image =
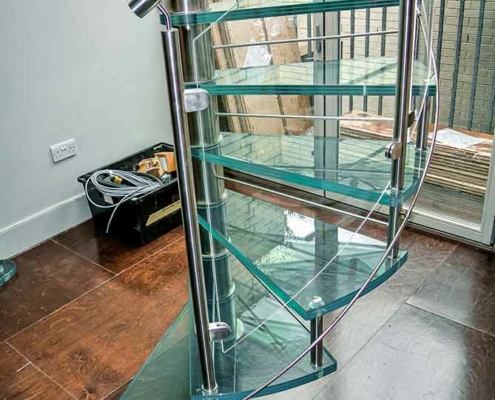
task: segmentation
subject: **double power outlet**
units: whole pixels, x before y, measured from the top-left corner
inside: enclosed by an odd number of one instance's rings
[[[72,157],[76,155],[76,144],[74,139],[69,139],[69,140],[53,145],[50,148],[54,164],[68,158]]]

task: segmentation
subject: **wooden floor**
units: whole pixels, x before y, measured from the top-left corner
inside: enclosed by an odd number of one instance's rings
[[[177,229],[145,247],[134,249],[126,247],[113,240],[94,236],[92,224],[88,222],[17,257],[19,273],[13,281],[0,289],[0,399],[93,400],[118,398],[187,300],[187,273],[184,243],[181,230]],[[401,245],[409,250],[409,260],[405,267],[384,285],[361,300],[326,341],[326,345],[339,361],[339,372],[316,382],[272,397],[281,399],[390,400],[455,400],[460,399],[495,400],[495,262],[493,257],[455,243],[407,231]],[[381,238],[384,232],[370,227],[367,233]],[[308,214],[315,213],[305,207]]]

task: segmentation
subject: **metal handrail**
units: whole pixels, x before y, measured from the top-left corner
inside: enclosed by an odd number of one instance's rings
[[[399,32],[396,30],[389,30],[385,31],[369,32],[336,35],[319,36],[307,38],[286,39],[266,41],[244,43],[236,44],[218,45],[212,46],[214,50],[220,49],[245,47],[265,45],[272,45],[292,43],[306,42],[310,42],[324,40],[340,39],[360,37],[366,37],[382,35],[396,34]]]

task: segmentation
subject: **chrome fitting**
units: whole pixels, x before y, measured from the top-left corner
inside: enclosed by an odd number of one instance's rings
[[[187,89],[184,91],[185,105],[186,112],[189,113],[202,111],[208,108],[210,103],[210,96],[207,91],[203,89],[198,88],[196,89]]]
[[[408,128],[410,128],[414,123],[416,119],[416,112],[414,109],[413,112],[412,110],[408,116]]]
[[[399,142],[392,142],[386,147],[385,152],[385,157],[388,159],[393,160],[397,160],[401,155],[401,143]]]
[[[230,335],[231,335],[232,331],[230,327],[227,323],[221,322],[214,322],[209,324],[210,337],[212,341],[218,341],[227,339]]]

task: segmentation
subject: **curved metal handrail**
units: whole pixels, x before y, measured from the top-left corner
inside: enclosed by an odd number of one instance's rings
[[[282,376],[293,367],[313,349],[334,329],[359,299],[378,271],[396,244],[405,227],[407,222],[411,215],[425,181],[431,162],[435,146],[439,120],[439,109],[440,99],[438,70],[432,48],[428,45],[430,62],[433,67],[435,82],[437,88],[435,98],[436,107],[435,114],[434,131],[433,131],[431,143],[426,162],[424,171],[419,182],[418,189],[411,202],[403,221],[379,262],[368,278],[354,297],[333,321],[328,328],[305,349],[301,354],[267,382],[241,400],[249,400],[255,396]],[[420,10],[416,9],[419,14],[419,24],[427,42],[427,34],[421,16]],[[422,6],[424,11],[424,4]]]

